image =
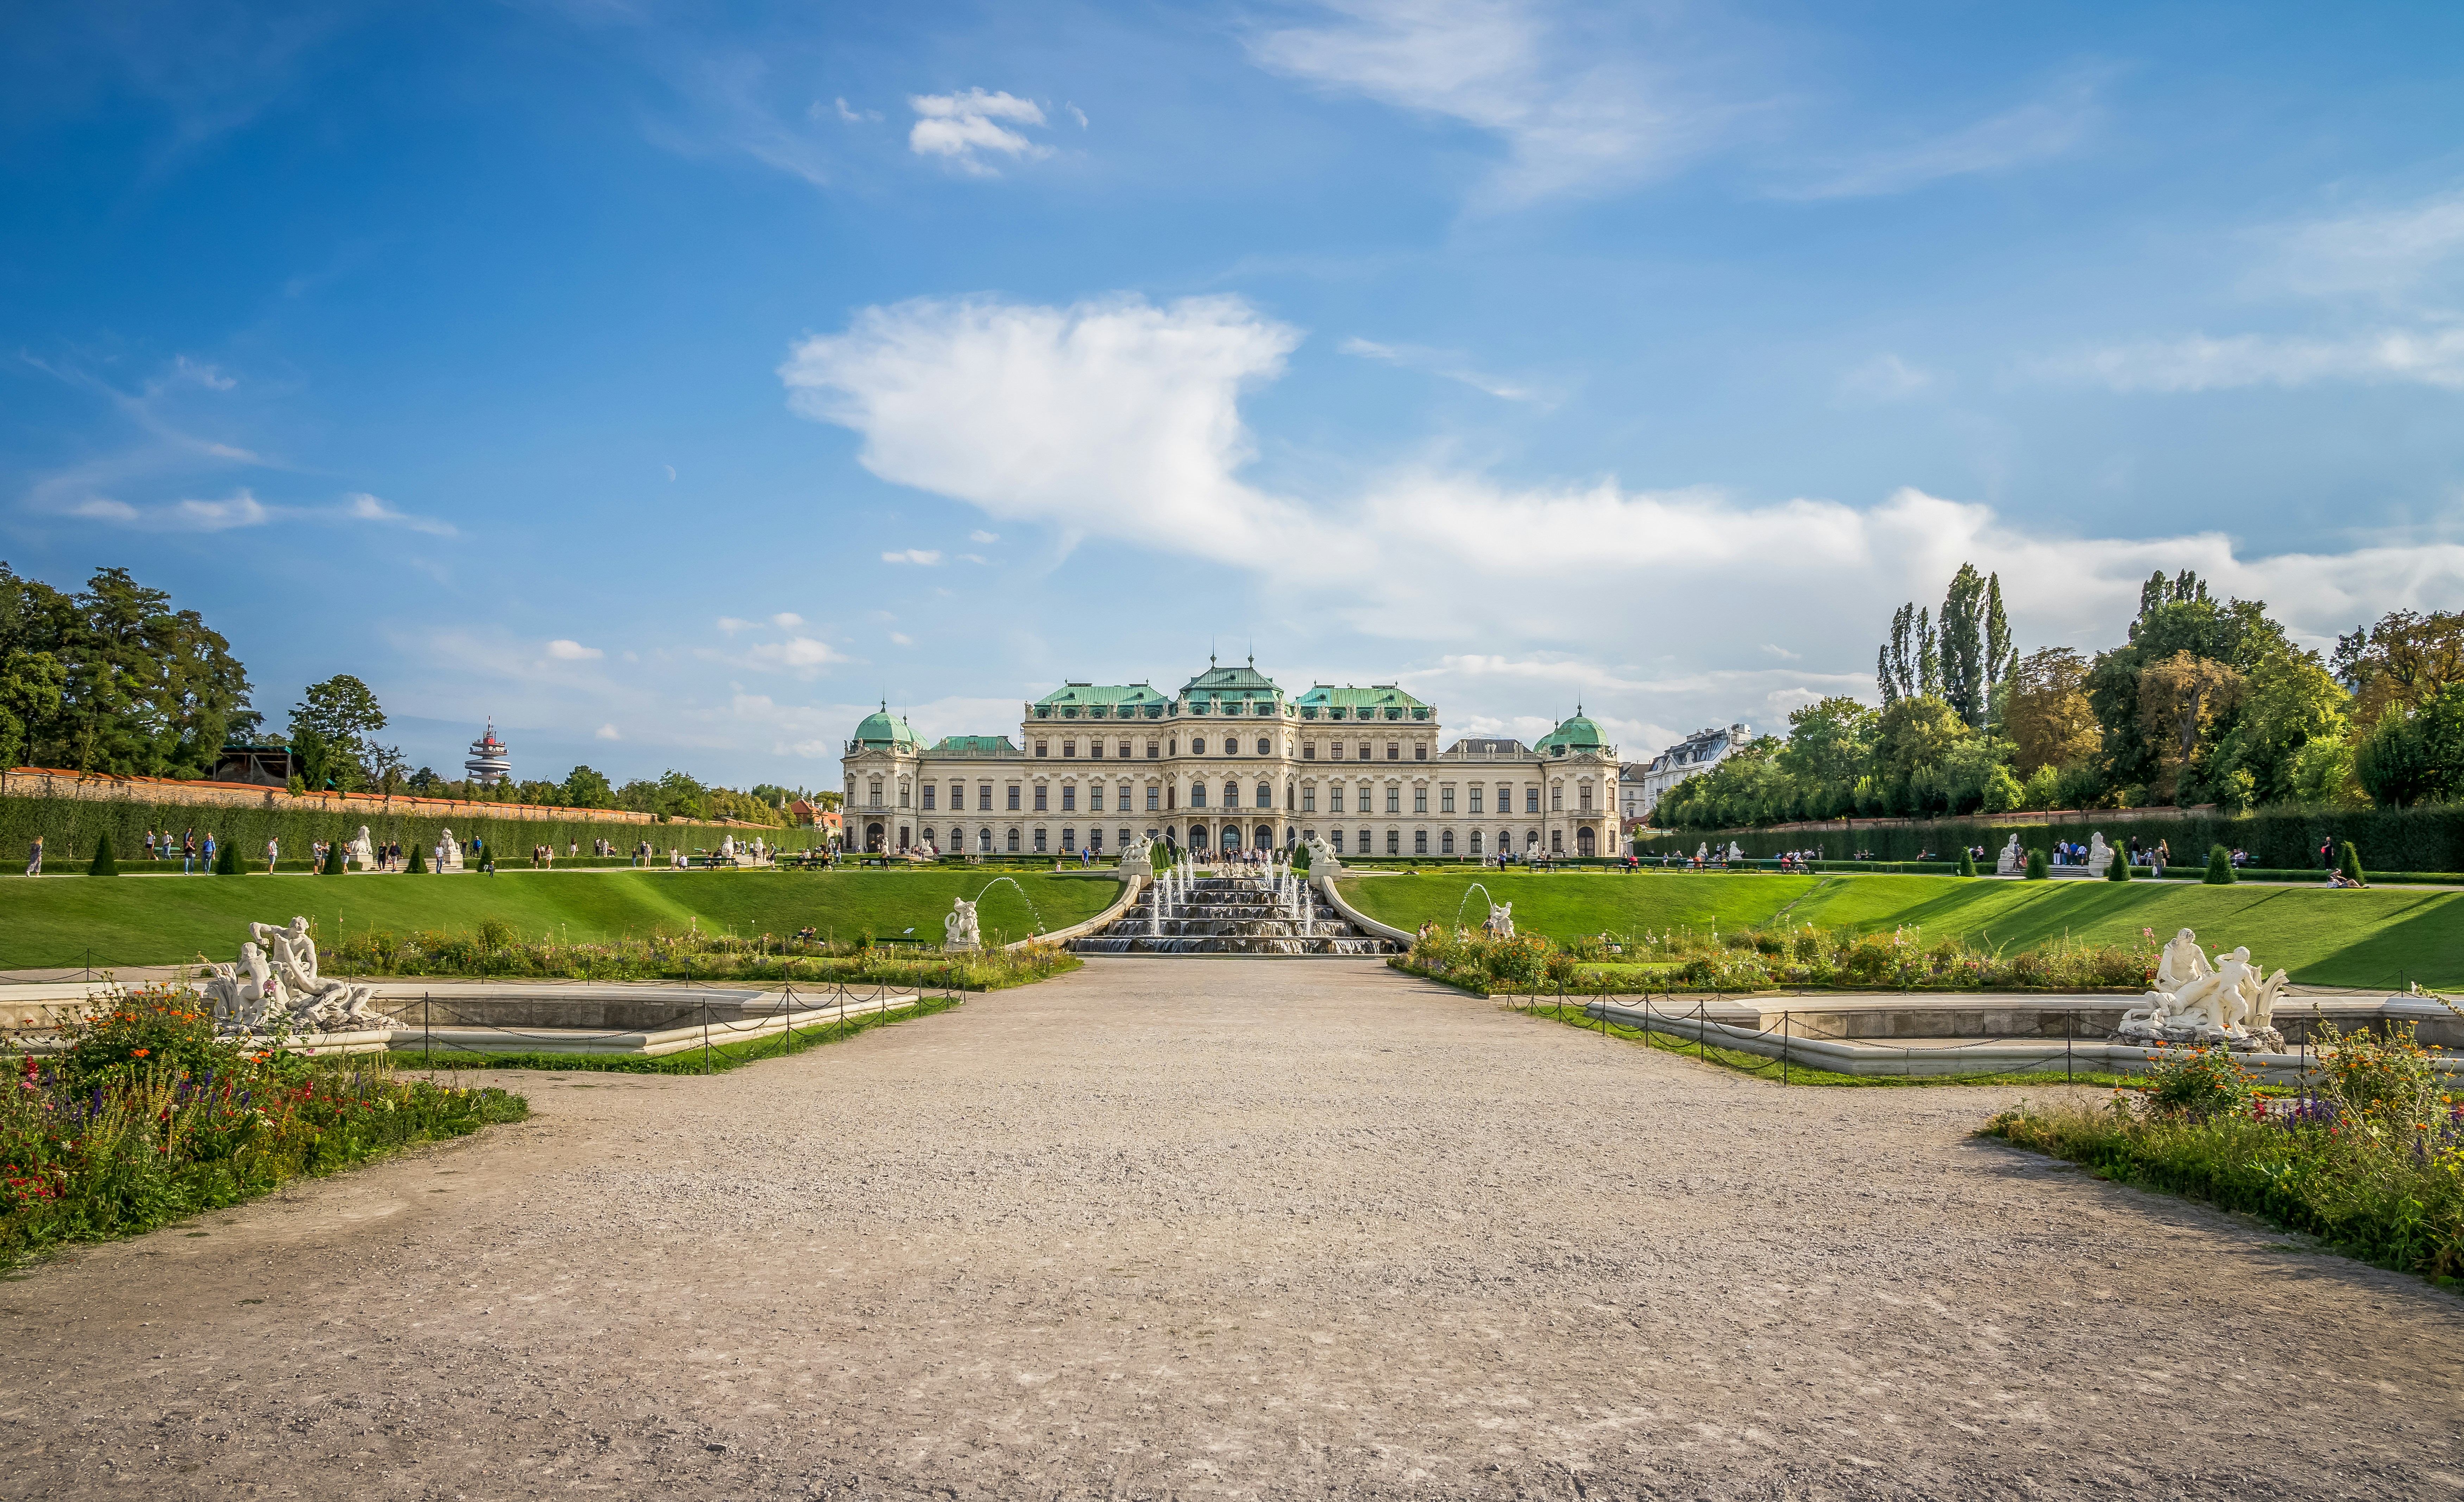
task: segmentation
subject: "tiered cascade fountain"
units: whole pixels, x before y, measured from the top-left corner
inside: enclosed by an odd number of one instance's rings
[[[1396,946],[1386,939],[1369,937],[1345,919],[1310,887],[1305,875],[1280,863],[1220,874],[1187,863],[1165,867],[1141,894],[1138,902],[1101,933],[1072,940],[1071,949],[1083,954],[1222,954],[1379,956],[1394,952]]]

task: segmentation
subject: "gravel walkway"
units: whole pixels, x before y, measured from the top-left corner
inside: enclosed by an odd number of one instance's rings
[[[1,1495],[485,1498],[595,1492],[697,1497],[2454,1497],[2463,1488],[2464,1304],[2417,1281],[2299,1248],[2255,1224],[2111,1185],[1965,1134],[2013,1091],[1786,1090],[1499,1009],[1372,965],[1320,961],[1128,960],[719,1078],[527,1075],[535,1120],[35,1270],[0,1289]]]

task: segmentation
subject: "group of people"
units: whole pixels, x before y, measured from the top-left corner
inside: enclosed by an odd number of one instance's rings
[[[2161,838],[2144,850],[2139,837],[2134,834],[2128,841],[2126,849],[2129,862],[2132,867],[2149,866],[2157,877],[2162,877],[2166,867],[2171,863],[2168,842]]]

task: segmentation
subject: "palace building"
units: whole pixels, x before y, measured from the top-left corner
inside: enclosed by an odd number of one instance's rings
[[[862,721],[844,755],[846,842],[857,850],[1023,854],[1118,850],[1138,834],[1194,849],[1287,848],[1313,837],[1340,855],[1480,858],[1503,852],[1584,856],[1617,853],[1619,761],[1594,722],[1577,713],[1531,746],[1506,740],[1462,740],[1444,746],[1436,708],[1389,683],[1361,688],[1318,684],[1294,696],[1254,668],[1212,665],[1171,694],[1145,683],[1108,686],[1076,681],[1023,706],[1018,735],[950,736],[928,745],[885,706]]]

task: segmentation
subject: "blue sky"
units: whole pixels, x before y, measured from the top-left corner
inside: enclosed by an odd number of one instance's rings
[[[28,7],[0,21],[0,557],[58,585],[124,563],[228,633],[277,721],[307,682],[349,671],[375,686],[412,762],[447,766],[493,714],[526,776],[569,768],[835,786],[839,740],[885,695],[932,734],[1010,729],[1020,702],[1069,677],[1178,684],[1217,643],[1293,685],[1401,679],[1462,733],[1535,733],[1580,702],[1636,755],[1709,722],[1770,725],[1824,693],[1870,693],[1874,648],[1901,599],[1935,600],[1961,560],[2001,571],[2021,646],[2111,644],[2150,568],[2195,567],[2318,643],[2390,607],[2464,605],[2464,11],[2451,6],[1557,6],[1507,3],[944,8],[630,3],[236,6]]]

